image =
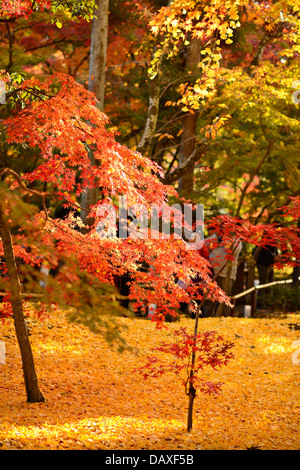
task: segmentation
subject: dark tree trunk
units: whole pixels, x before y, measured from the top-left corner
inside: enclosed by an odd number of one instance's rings
[[[193,385],[193,383],[190,383],[189,389],[189,393],[188,395],[189,399],[188,410],[187,429],[188,432],[191,432],[193,425],[193,406],[196,395],[196,390]]]
[[[197,114],[188,113],[183,119],[183,131],[181,135],[181,143],[179,157],[179,167],[183,166],[189,158],[195,149],[195,139],[197,119]],[[194,183],[193,179],[194,177],[194,163],[192,163],[187,169],[179,180],[178,183],[178,190],[180,194],[187,198],[191,198],[193,193]]]
[[[3,209],[0,205],[0,235],[2,239],[5,260],[7,268],[10,283],[11,299],[13,313],[13,317],[16,334],[21,354],[23,368],[23,372],[27,397],[27,401],[32,403],[37,402],[43,402],[44,398],[39,389],[32,352],[25,320],[24,315],[20,281],[18,275],[16,263],[14,255],[12,240],[9,226],[5,218]]]
[[[292,277],[293,281],[292,286],[296,288],[297,286],[299,289],[300,283],[300,279],[299,281],[300,273],[300,265],[298,265],[294,267]],[[298,219],[298,229],[300,229],[300,219]],[[297,262],[300,263],[300,261],[298,258]]]
[[[196,395],[196,390],[193,382],[194,376],[194,372],[196,361],[196,354],[195,350],[197,345],[197,340],[199,321],[201,309],[203,305],[204,301],[198,305],[196,313],[194,329],[193,348],[191,359],[190,369],[188,381],[188,388],[187,392],[189,399],[188,409],[187,422],[187,430],[189,433],[192,429],[193,423],[193,408],[194,402]]]
[[[195,149],[196,141],[196,130],[198,114],[196,113],[186,113],[182,121],[183,131],[181,135],[181,141],[179,157],[179,167],[185,164]],[[197,73],[197,67],[200,61],[201,42],[197,39],[193,39],[187,49],[186,62],[186,73]],[[178,190],[184,197],[191,198],[193,192],[194,184],[193,180],[194,176],[194,164],[192,164],[178,181]]]

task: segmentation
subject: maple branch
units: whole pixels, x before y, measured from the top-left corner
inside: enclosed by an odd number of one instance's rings
[[[158,129],[157,128],[157,133],[161,133],[164,129],[169,127],[171,123],[172,124],[177,122],[175,121],[180,121],[180,125],[181,123],[183,114],[182,116],[182,114],[181,110],[176,114],[175,114],[173,118],[169,120]],[[181,129],[181,126],[177,126],[176,125],[177,129]],[[194,112],[197,113],[199,113],[199,110],[198,110]]]
[[[175,148],[173,147],[177,147],[176,153],[180,151],[180,145],[182,144],[178,143],[180,144],[169,145],[171,146],[165,147],[157,151],[152,158],[153,161],[157,161],[158,160],[158,156],[161,152],[165,152],[167,150],[171,150]],[[188,142],[192,140],[194,140],[194,135],[183,140],[184,143]],[[171,169],[172,168],[170,168],[167,173],[169,173]]]
[[[238,247],[240,241],[237,237],[232,243],[230,249],[231,254],[232,256]],[[220,270],[216,273],[214,275],[212,279],[213,281],[217,279],[218,278],[220,274],[227,266],[230,261],[228,257],[226,261]]]
[[[73,117],[74,120],[75,118],[76,122],[77,120],[78,126],[75,125],[74,127],[76,127],[76,128],[81,130],[82,131],[86,134],[90,136],[90,137],[94,137],[92,133],[91,133],[87,130],[82,127],[82,120],[81,122],[75,114]]]
[[[264,137],[267,142],[270,142],[270,140],[267,135],[265,127],[262,120],[262,113],[259,113],[259,117],[261,129]]]
[[[42,200],[43,207],[45,215],[45,220],[43,225],[41,229],[42,231],[46,225],[46,224],[49,219],[48,213],[46,205],[46,196],[44,196]]]
[[[78,204],[68,200],[57,193],[52,193],[42,192],[28,188],[24,183],[21,178],[14,170],[8,168],[4,168],[0,173],[0,178],[4,173],[9,173],[13,175],[16,179],[20,187],[24,190],[30,193],[38,196],[43,198],[43,206],[46,216],[45,221],[42,228],[37,230],[35,233],[42,231],[48,221],[52,223],[56,228],[64,232],[66,232],[58,224],[53,221],[55,220],[49,218],[45,202],[45,198],[51,196],[56,196],[72,205],[78,209],[84,210],[89,212],[87,209],[83,208]],[[76,237],[73,233],[73,237],[83,243],[90,245],[89,241],[79,238],[76,234]]]
[[[253,181],[255,176],[256,176],[260,169],[263,164],[269,155],[275,142],[273,139],[271,142],[270,140],[266,151],[262,158],[258,164],[253,170],[251,174],[249,179],[243,189],[242,192],[239,202],[238,207],[236,212],[236,216],[239,216],[242,205],[248,189]]]
[[[41,91],[39,95],[39,93],[36,93],[36,91],[40,91],[30,87],[25,89],[26,91],[34,96],[38,97],[36,98],[41,98],[41,96],[45,96],[50,99],[54,97],[56,95],[50,95],[45,92],[46,91]]]
[[[0,23],[11,23],[17,21],[17,19],[20,19],[17,17],[10,17],[12,18],[3,19],[5,18],[0,18]]]
[[[186,161],[180,166],[170,173],[165,175],[164,182],[165,184],[169,185],[175,182],[191,168],[203,154],[206,150],[208,145],[206,140],[202,140],[200,144],[195,149]]]
[[[29,48],[24,51],[25,53],[37,50],[43,48],[58,44],[66,41],[66,40],[65,36],[64,38],[53,42],[37,46]]]
[[[260,60],[266,46],[270,40],[272,38],[266,33],[265,32],[257,48],[256,52],[247,69],[247,72],[250,73],[250,71],[251,67],[259,65]]]
[[[280,195],[279,195],[272,200],[267,203],[261,208],[259,213],[258,214],[255,218],[255,224],[258,224],[265,211],[276,203],[280,197]],[[270,222],[272,218],[271,213],[269,213],[268,220]]]
[[[251,67],[258,66],[259,64],[265,48],[268,44],[268,43],[274,39],[276,39],[282,37],[283,31],[287,26],[288,25],[284,22],[279,23],[281,24],[277,24],[277,27],[273,33],[270,30],[267,34],[267,32],[264,32],[263,36],[261,39],[260,43],[259,43],[255,54],[252,60],[247,68],[247,74],[248,72],[251,76]]]
[[[197,78],[199,74],[193,73],[189,74],[188,74],[178,77],[180,78],[175,79],[167,84],[165,88],[162,91],[160,95],[160,98],[168,91],[170,87],[178,82],[183,81],[183,80],[188,78],[190,81],[193,77]]]
[[[0,171],[0,177],[5,174],[8,173],[15,177],[18,183],[21,188],[22,189],[36,196],[42,197],[44,202],[46,197],[56,197],[67,202],[67,203],[71,205],[77,209],[83,210],[89,212],[88,210],[82,207],[77,203],[69,200],[61,195],[60,193],[56,192],[44,192],[28,188],[24,182],[23,181],[20,175],[13,170],[9,168],[5,168]]]
[[[33,189],[28,188],[22,180],[22,179],[18,173],[17,173],[13,170],[9,168],[5,168],[0,171],[0,177],[3,175],[8,173],[12,175],[17,181],[20,187],[31,194],[36,195],[40,197],[44,197],[47,193],[38,191]]]
[[[75,232],[73,229],[71,234],[74,240],[78,241],[82,244],[86,246],[87,249],[91,255],[93,259],[95,255],[95,245],[93,241],[92,242],[85,238],[84,239],[84,235],[79,232]],[[70,232],[65,229],[58,224],[53,219],[49,219],[49,222],[53,225],[59,230],[63,233],[70,235]]]
[[[89,58],[90,54],[90,52],[88,52],[74,68],[72,75],[75,77],[77,75],[78,71],[85,61]]]
[[[168,169],[166,171],[165,175],[168,175],[170,172],[176,160],[178,160],[179,148],[178,146],[173,156],[172,160],[169,165]]]
[[[51,98],[52,98],[56,95],[50,95],[41,90],[40,94],[35,92],[40,90],[31,91],[34,89],[30,88],[16,88],[16,89],[10,92],[6,95],[6,99],[7,99],[21,91],[25,91],[30,94],[40,99],[43,97],[41,96],[45,96],[50,99]]]

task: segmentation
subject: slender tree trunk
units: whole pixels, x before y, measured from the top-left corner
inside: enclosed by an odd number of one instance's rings
[[[193,406],[196,395],[196,391],[193,385],[193,383],[190,383],[189,390],[189,398],[188,411],[187,430],[189,432],[191,432],[193,425]]]
[[[160,68],[163,56],[162,58],[161,56],[159,64],[157,64],[158,69],[155,77],[150,80],[149,91],[149,100],[147,116],[146,122],[143,134],[137,146],[137,151],[143,154],[150,154],[151,145],[156,129],[159,110],[160,98]],[[175,1],[173,0],[169,0],[168,5],[169,6]],[[148,155],[150,159],[152,155]]]
[[[91,35],[91,45],[89,71],[89,90],[95,94],[98,102],[98,107],[102,112],[104,108],[105,84],[105,76],[107,47],[108,25],[108,18],[109,0],[97,0],[96,4],[98,8],[95,11],[96,18],[93,19]],[[87,226],[91,226],[93,222],[93,219],[89,217],[89,208],[97,203],[99,195],[99,188],[85,188],[81,198],[81,207],[86,210],[81,210],[81,219]],[[93,154],[90,150],[89,155],[90,160],[93,165],[95,164]],[[87,233],[88,229],[82,231]]]
[[[293,284],[292,282],[293,287],[299,287],[300,283],[299,276],[300,278],[300,266],[295,266],[293,269],[292,280],[293,278]]]
[[[103,111],[104,107],[105,83],[105,75],[106,63],[107,47],[108,25],[108,18],[109,0],[97,0],[96,4],[98,8],[95,11],[96,18],[93,19],[91,35],[91,48],[90,53],[89,76],[89,90],[95,94],[98,101],[100,110]]]
[[[44,398],[38,387],[38,382],[35,369],[32,351],[25,322],[21,292],[21,287],[18,275],[14,254],[10,228],[5,218],[2,206],[0,204],[0,235],[2,239],[5,260],[9,276],[14,325],[21,354],[23,368],[23,372],[27,397],[27,401],[32,403],[37,402],[43,402]]]
[[[149,94],[149,102],[147,118],[143,135],[137,147],[137,151],[143,154],[146,154],[150,146],[155,133],[156,128],[159,109],[160,94],[159,75],[158,73],[155,78],[150,81]]]
[[[179,157],[179,167],[181,167],[189,158],[195,149],[196,142],[195,135],[196,137],[197,113],[186,113],[182,121],[183,131],[181,135],[181,141]],[[195,73],[200,60],[201,42],[197,38],[191,41],[188,47],[186,58],[186,73],[190,72]],[[194,164],[192,164],[178,181],[178,191],[184,196],[189,198],[192,196],[194,185]]]
[[[197,308],[194,329],[193,349],[192,353],[188,386],[188,392],[189,402],[188,407],[187,426],[187,430],[189,433],[192,429],[193,423],[193,408],[194,402],[196,395],[196,390],[194,386],[193,380],[194,374],[194,369],[196,361],[196,356],[195,349],[197,341],[198,328],[200,313],[204,300]]]
[[[292,280],[293,278],[292,286],[295,287],[295,288],[300,286],[300,282],[299,278],[300,274],[300,266],[298,265],[293,268]],[[300,228],[300,217],[298,220],[298,225],[297,223],[299,230]],[[300,263],[300,260],[297,260],[298,263]]]
[[[193,152],[195,148],[195,135],[196,131],[197,115],[188,113],[183,119],[183,131],[181,135],[181,141],[179,157],[179,167],[183,166]],[[192,163],[184,173],[182,177],[178,181],[178,191],[184,196],[188,198],[192,196],[194,185],[193,179],[194,177],[194,163]]]

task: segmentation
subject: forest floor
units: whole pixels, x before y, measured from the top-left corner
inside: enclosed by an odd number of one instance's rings
[[[85,326],[68,322],[64,313],[57,310],[41,321],[33,314],[27,319],[40,388],[45,398],[45,403],[30,404],[26,402],[20,356],[11,318],[0,324],[0,340],[5,343],[5,358],[0,365],[0,450],[54,449],[167,450],[243,450],[250,449],[273,450],[300,450],[300,344],[294,342],[300,339],[300,316],[296,314],[277,315],[272,318],[204,318],[200,320],[200,330],[216,330],[235,343],[234,357],[229,364],[218,371],[207,372],[206,376],[224,383],[220,395],[197,395],[195,402],[193,432],[186,433],[187,397],[182,386],[172,375],[143,381],[133,370],[145,361],[146,356],[153,354],[151,348],[168,339],[172,330],[184,325],[193,332],[193,320],[182,316],[179,322],[167,324],[167,329],[157,329],[154,323],[144,318],[118,318],[119,327],[131,348],[120,353],[103,339],[102,335],[93,333]]]

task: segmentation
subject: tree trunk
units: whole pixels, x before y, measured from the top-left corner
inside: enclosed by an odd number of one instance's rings
[[[31,347],[26,326],[23,309],[23,305],[21,293],[21,287],[18,275],[14,254],[10,229],[8,224],[5,219],[3,208],[0,206],[0,235],[2,239],[5,260],[9,276],[14,325],[21,354],[23,368],[23,372],[27,397],[27,401],[31,403],[38,402],[43,402],[44,398],[39,389],[38,384]]]
[[[96,18],[93,19],[91,35],[91,48],[90,53],[89,76],[89,90],[95,94],[98,101],[100,110],[103,111],[104,107],[105,83],[106,56],[107,52],[108,21],[109,0],[97,0],[96,4],[98,8],[95,11]]]
[[[196,130],[197,114],[187,114],[183,119],[183,131],[181,135],[181,143],[179,157],[179,167],[185,164],[185,163],[193,152],[195,148],[195,136]],[[180,194],[188,199],[192,197],[193,190],[194,186],[193,177],[194,179],[194,163],[189,166],[189,167],[184,173],[182,177],[178,181],[178,190]]]
[[[149,102],[147,118],[143,135],[137,147],[137,151],[143,154],[146,154],[150,146],[155,133],[156,128],[159,109],[160,93],[159,76],[158,74],[150,81],[149,94]]]
[[[85,188],[81,196],[81,204],[82,210],[81,208],[80,216],[82,221],[87,227],[91,227],[93,223],[93,218],[89,216],[89,209],[98,202],[99,194],[99,188],[97,187],[95,188]],[[89,150],[89,158],[92,164],[95,164],[94,155],[93,157],[93,152]],[[83,228],[81,233],[87,233],[89,230],[89,228]]]
[[[89,91],[95,93],[98,103],[97,105],[102,112],[104,108],[105,84],[106,54],[107,54],[108,17],[109,0],[97,0],[96,4],[98,8],[95,11],[96,18],[93,19],[91,35],[91,45],[89,71]],[[99,188],[85,188],[81,198],[81,206],[84,210],[81,210],[81,219],[87,226],[91,226],[93,222],[93,219],[89,217],[89,208],[97,203],[99,195]],[[90,150],[89,155],[91,163],[95,164],[92,152]],[[88,228],[82,231],[87,232]]]
[[[300,275],[300,268],[299,264],[293,268],[292,279],[293,279],[292,286],[296,288],[298,287],[299,289],[300,283],[299,277]],[[297,224],[299,230],[300,228],[300,219],[298,219],[298,223]],[[297,262],[300,263],[300,261],[298,258]]]
[[[190,383],[188,396],[189,396],[188,412],[187,427],[187,431],[190,432],[191,432],[193,425],[193,408],[194,400],[196,396],[196,390],[193,385],[193,383]]]
[[[197,113],[186,113],[182,121],[183,129],[181,136],[181,141],[179,157],[179,167],[181,167],[189,158],[195,149],[196,139]],[[201,43],[197,38],[191,41],[188,47],[186,58],[186,73],[195,73],[200,60]],[[192,196],[194,185],[194,164],[192,164],[178,181],[178,190],[181,195],[187,198],[191,198]]]
[[[193,408],[194,402],[196,395],[196,390],[193,382],[195,363],[196,365],[196,354],[195,349],[197,345],[197,340],[199,320],[201,309],[203,305],[204,299],[201,304],[198,305],[196,313],[194,329],[193,345],[193,349],[191,357],[190,371],[188,380],[189,380],[188,392],[189,402],[188,407],[187,426],[187,430],[189,433],[192,429],[193,423]]]
[[[300,283],[299,276],[300,278],[300,266],[296,266],[293,268],[293,272],[292,277],[293,281],[292,286],[295,287],[299,287]]]

